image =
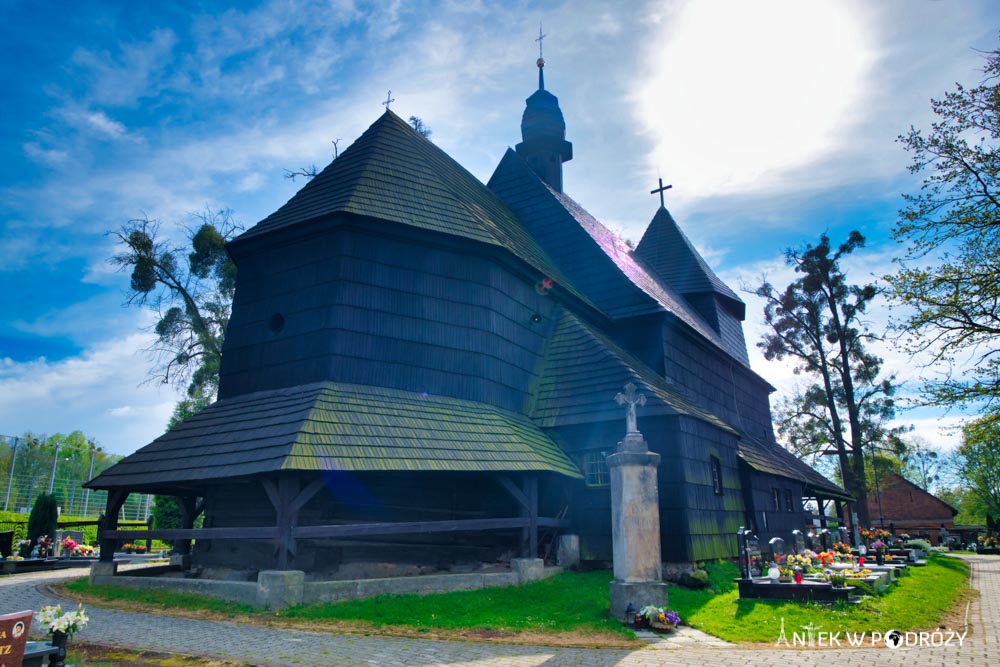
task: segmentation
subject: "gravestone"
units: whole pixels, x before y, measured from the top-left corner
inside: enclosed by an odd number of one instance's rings
[[[806,549],[805,534],[800,530],[797,529],[792,531],[793,539],[793,549],[795,554],[801,554]]]
[[[763,573],[763,561],[758,538],[754,535],[750,535],[746,541],[747,560],[750,577],[760,577]]]
[[[29,610],[0,616],[0,666],[9,667],[20,666],[22,662],[33,612]]]
[[[811,530],[807,537],[808,547],[811,550],[816,552],[823,551],[823,550],[819,536]]]
[[[815,551],[825,551],[831,549],[833,541],[832,536],[829,530],[825,528],[818,531],[818,536],[821,548]]]
[[[771,552],[771,560],[776,563],[780,563],[785,560],[786,552],[786,548],[785,541],[780,537],[774,537],[769,541],[769,545]]]
[[[740,575],[742,579],[749,579],[749,557],[747,547],[747,541],[751,532],[741,525],[737,532],[737,540]]]
[[[636,408],[645,404],[645,395],[637,394],[635,385],[630,383],[614,398],[619,405],[626,407],[626,435],[615,453],[607,457],[610,478],[614,580],[610,584],[611,617],[622,618],[629,605],[638,610],[647,605],[667,606],[667,591],[662,576],[658,491],[656,471],[660,458],[659,454],[649,451],[645,441],[637,426]]]
[[[839,541],[845,544],[851,544],[850,537],[850,533],[849,529],[845,526],[840,526],[838,530],[840,536]]]

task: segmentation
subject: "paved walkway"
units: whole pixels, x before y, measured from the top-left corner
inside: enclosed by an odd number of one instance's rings
[[[689,666],[760,667],[776,665],[835,667],[916,667],[973,665],[986,667],[1000,665],[1000,557],[963,556],[972,565],[973,585],[981,594],[968,611],[971,630],[960,646],[956,639],[950,646],[903,646],[899,648],[850,649],[786,648],[749,649],[713,646],[691,639],[659,641],[637,650],[564,649],[452,641],[440,641],[316,633],[288,630],[271,630],[238,623],[194,621],[135,612],[89,609],[91,621],[79,637],[95,643],[227,659],[263,667],[356,665],[387,665],[469,667],[594,667],[612,665],[624,667],[659,666]],[[51,602],[42,585],[68,576],[66,572],[0,577],[0,611],[35,610]],[[885,632],[890,628],[871,628]]]

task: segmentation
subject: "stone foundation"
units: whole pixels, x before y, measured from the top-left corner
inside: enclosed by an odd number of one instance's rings
[[[612,581],[610,585],[610,613],[613,618],[624,619],[624,614],[630,603],[636,612],[648,604],[664,608],[667,604],[667,585],[663,583],[644,582],[632,583]]]
[[[195,593],[277,610],[293,605],[366,598],[378,595],[421,594],[517,585],[552,576],[563,571],[560,567],[544,568],[542,559],[512,559],[510,571],[434,575],[331,581],[308,581],[304,572],[295,570],[281,571],[267,570],[259,572],[255,581],[245,581],[191,578],[182,577],[180,569],[162,565],[154,571],[171,570],[168,576],[148,576],[154,572],[131,570],[128,575],[115,575],[116,564],[99,562],[91,566],[90,582],[96,585],[109,585],[148,590],[167,590]]]

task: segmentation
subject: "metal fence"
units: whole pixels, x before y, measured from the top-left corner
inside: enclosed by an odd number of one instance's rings
[[[106,508],[107,491],[84,489],[82,484],[122,458],[91,448],[75,448],[28,440],[21,437],[0,435],[0,488],[2,494],[4,511],[27,514],[40,493],[54,493],[59,503],[60,515],[95,517]],[[146,494],[131,494],[119,513],[119,520],[147,521],[152,511],[153,497]]]

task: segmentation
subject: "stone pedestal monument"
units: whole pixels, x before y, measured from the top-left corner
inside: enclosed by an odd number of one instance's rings
[[[642,435],[637,428],[636,407],[645,404],[645,396],[636,392],[636,387],[630,383],[614,399],[627,410],[627,431],[615,454],[607,458],[610,476],[614,578],[610,585],[610,610],[613,617],[621,619],[630,603],[636,611],[647,605],[667,606],[667,589],[662,579],[658,493],[656,469],[660,459],[659,454],[650,452]]]

